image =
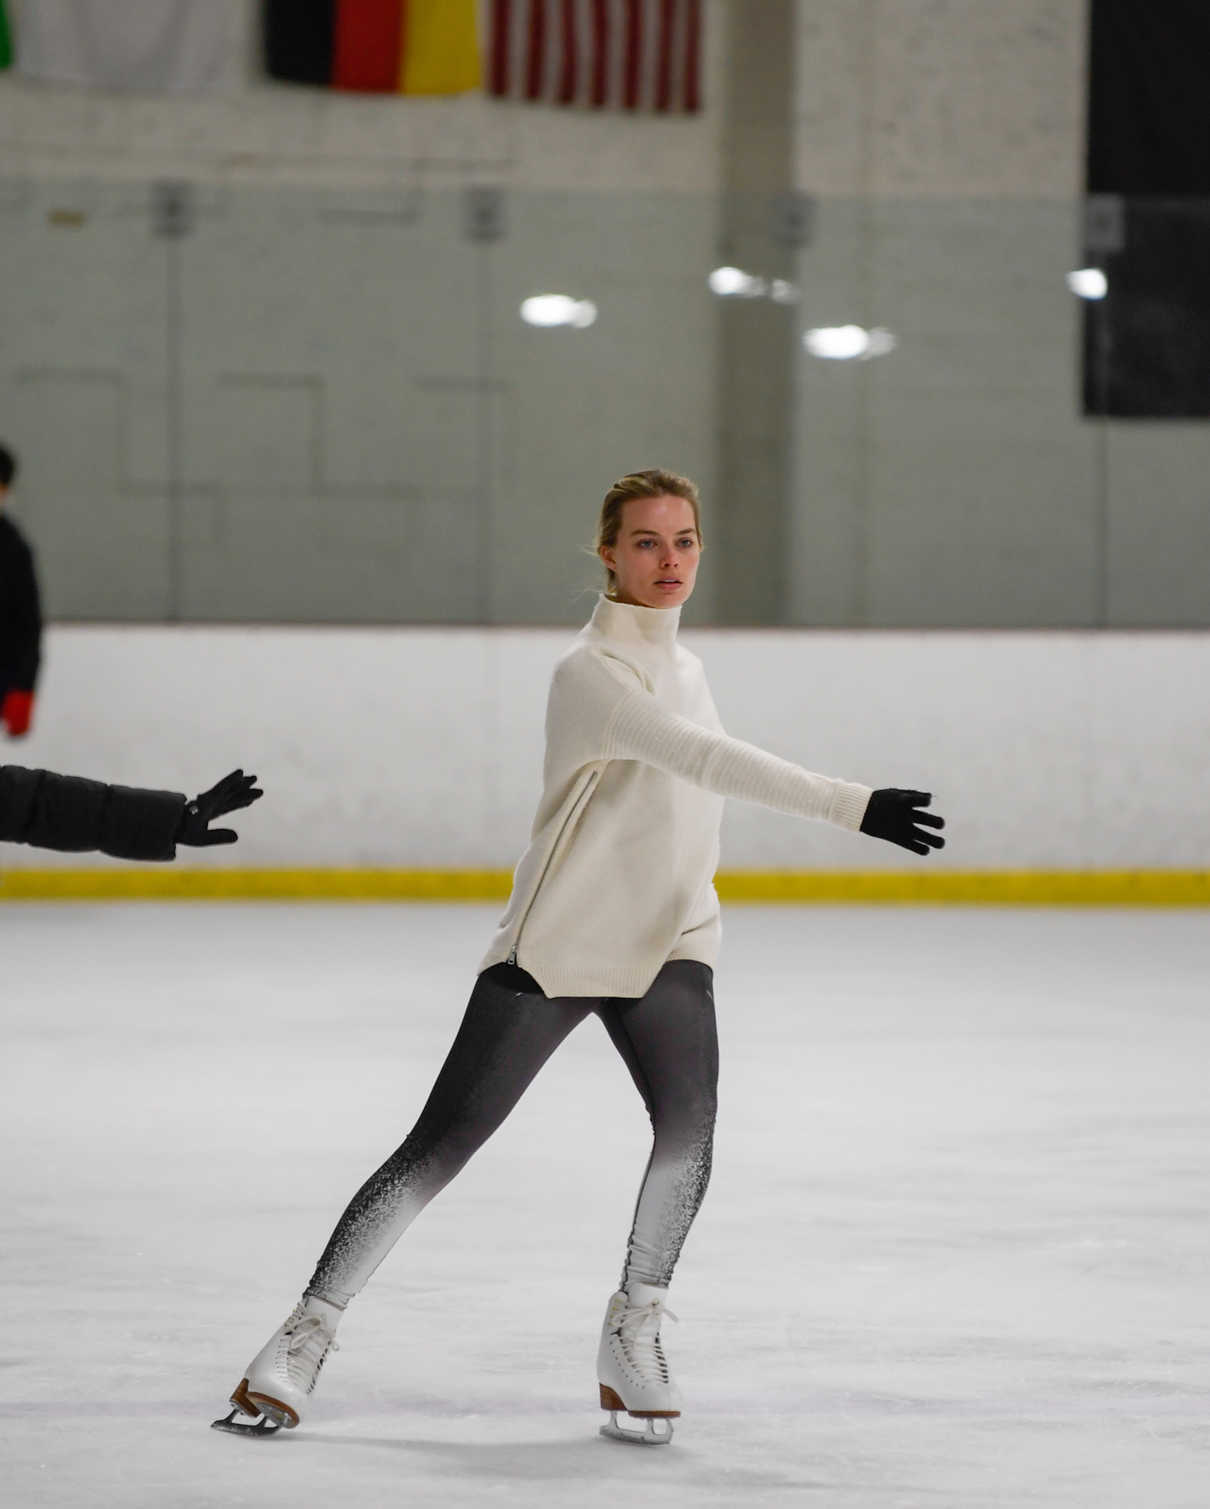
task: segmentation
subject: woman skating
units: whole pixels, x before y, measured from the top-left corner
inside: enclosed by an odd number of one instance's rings
[[[252,1361],[231,1397],[233,1414],[260,1418],[256,1429],[297,1425],[333,1342],[340,1316],[411,1222],[505,1119],[543,1064],[586,1015],[599,1015],[645,1102],[655,1132],[651,1156],[641,1185],[619,1289],[608,1302],[598,1356],[599,1401],[612,1418],[605,1432],[650,1442],[667,1441],[680,1403],[659,1339],[670,1279],[710,1177],[718,1055],[711,979],[721,928],[714,883],[723,798],[738,797],[890,840],[922,854],[943,846],[925,794],[871,788],[820,776],[723,734],[700,661],[677,643],[680,608],[693,591],[702,543],[696,488],[684,478],[656,469],[622,477],[603,500],[597,543],[609,580],[589,623],[555,667],[547,708],[544,786],[529,847],[517,867],[510,903],[484,960],[455,1041],[413,1130],[346,1208],[296,1309]],[[648,1422],[644,1432],[617,1427],[619,1410]]]

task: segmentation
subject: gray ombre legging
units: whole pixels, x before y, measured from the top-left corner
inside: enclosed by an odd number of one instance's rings
[[[335,1228],[306,1291],[343,1307],[358,1293],[412,1221],[504,1121],[548,1058],[588,1014],[598,1014],[628,1067],[649,1113],[654,1133],[653,1148],[640,1190],[622,1278],[623,1289],[635,1281],[666,1286],[709,1182],[716,1103],[718,1052],[711,968],[697,961],[667,962],[643,998],[545,997],[529,975],[510,965],[495,966],[479,976],[460,1027],[420,1117],[402,1145],[358,1191]]]

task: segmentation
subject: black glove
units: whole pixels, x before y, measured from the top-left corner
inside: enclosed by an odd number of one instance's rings
[[[938,829],[945,827],[943,818],[918,810],[931,804],[932,794],[892,788],[885,788],[873,791],[860,827],[861,832],[899,845],[921,855],[927,855],[931,850],[944,847],[945,839],[923,829],[919,824]]]
[[[213,819],[233,811],[249,806],[263,795],[263,791],[255,787],[256,775],[247,775],[237,768],[212,788],[186,804],[175,838],[176,843],[194,846],[207,846],[237,842],[237,833],[230,829],[209,829],[209,824]]]

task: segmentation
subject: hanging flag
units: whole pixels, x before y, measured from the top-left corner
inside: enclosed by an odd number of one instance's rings
[[[281,80],[369,93],[452,94],[476,88],[481,84],[476,0],[265,0],[263,13],[266,72]]]
[[[493,0],[488,89],[493,95],[531,101],[648,112],[692,112],[700,110],[701,0]]]
[[[214,89],[220,80],[224,55],[226,10],[212,0],[36,0],[21,7],[15,57],[15,71],[29,78],[119,90],[154,92],[196,92]]]
[[[0,0],[0,70],[10,67],[12,62],[12,56],[11,29],[7,15],[4,0]]]

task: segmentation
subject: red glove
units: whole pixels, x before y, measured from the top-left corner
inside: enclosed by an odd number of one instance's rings
[[[31,724],[34,696],[33,691],[11,690],[4,696],[0,711],[0,720],[6,725],[9,736],[15,738],[27,735]]]

